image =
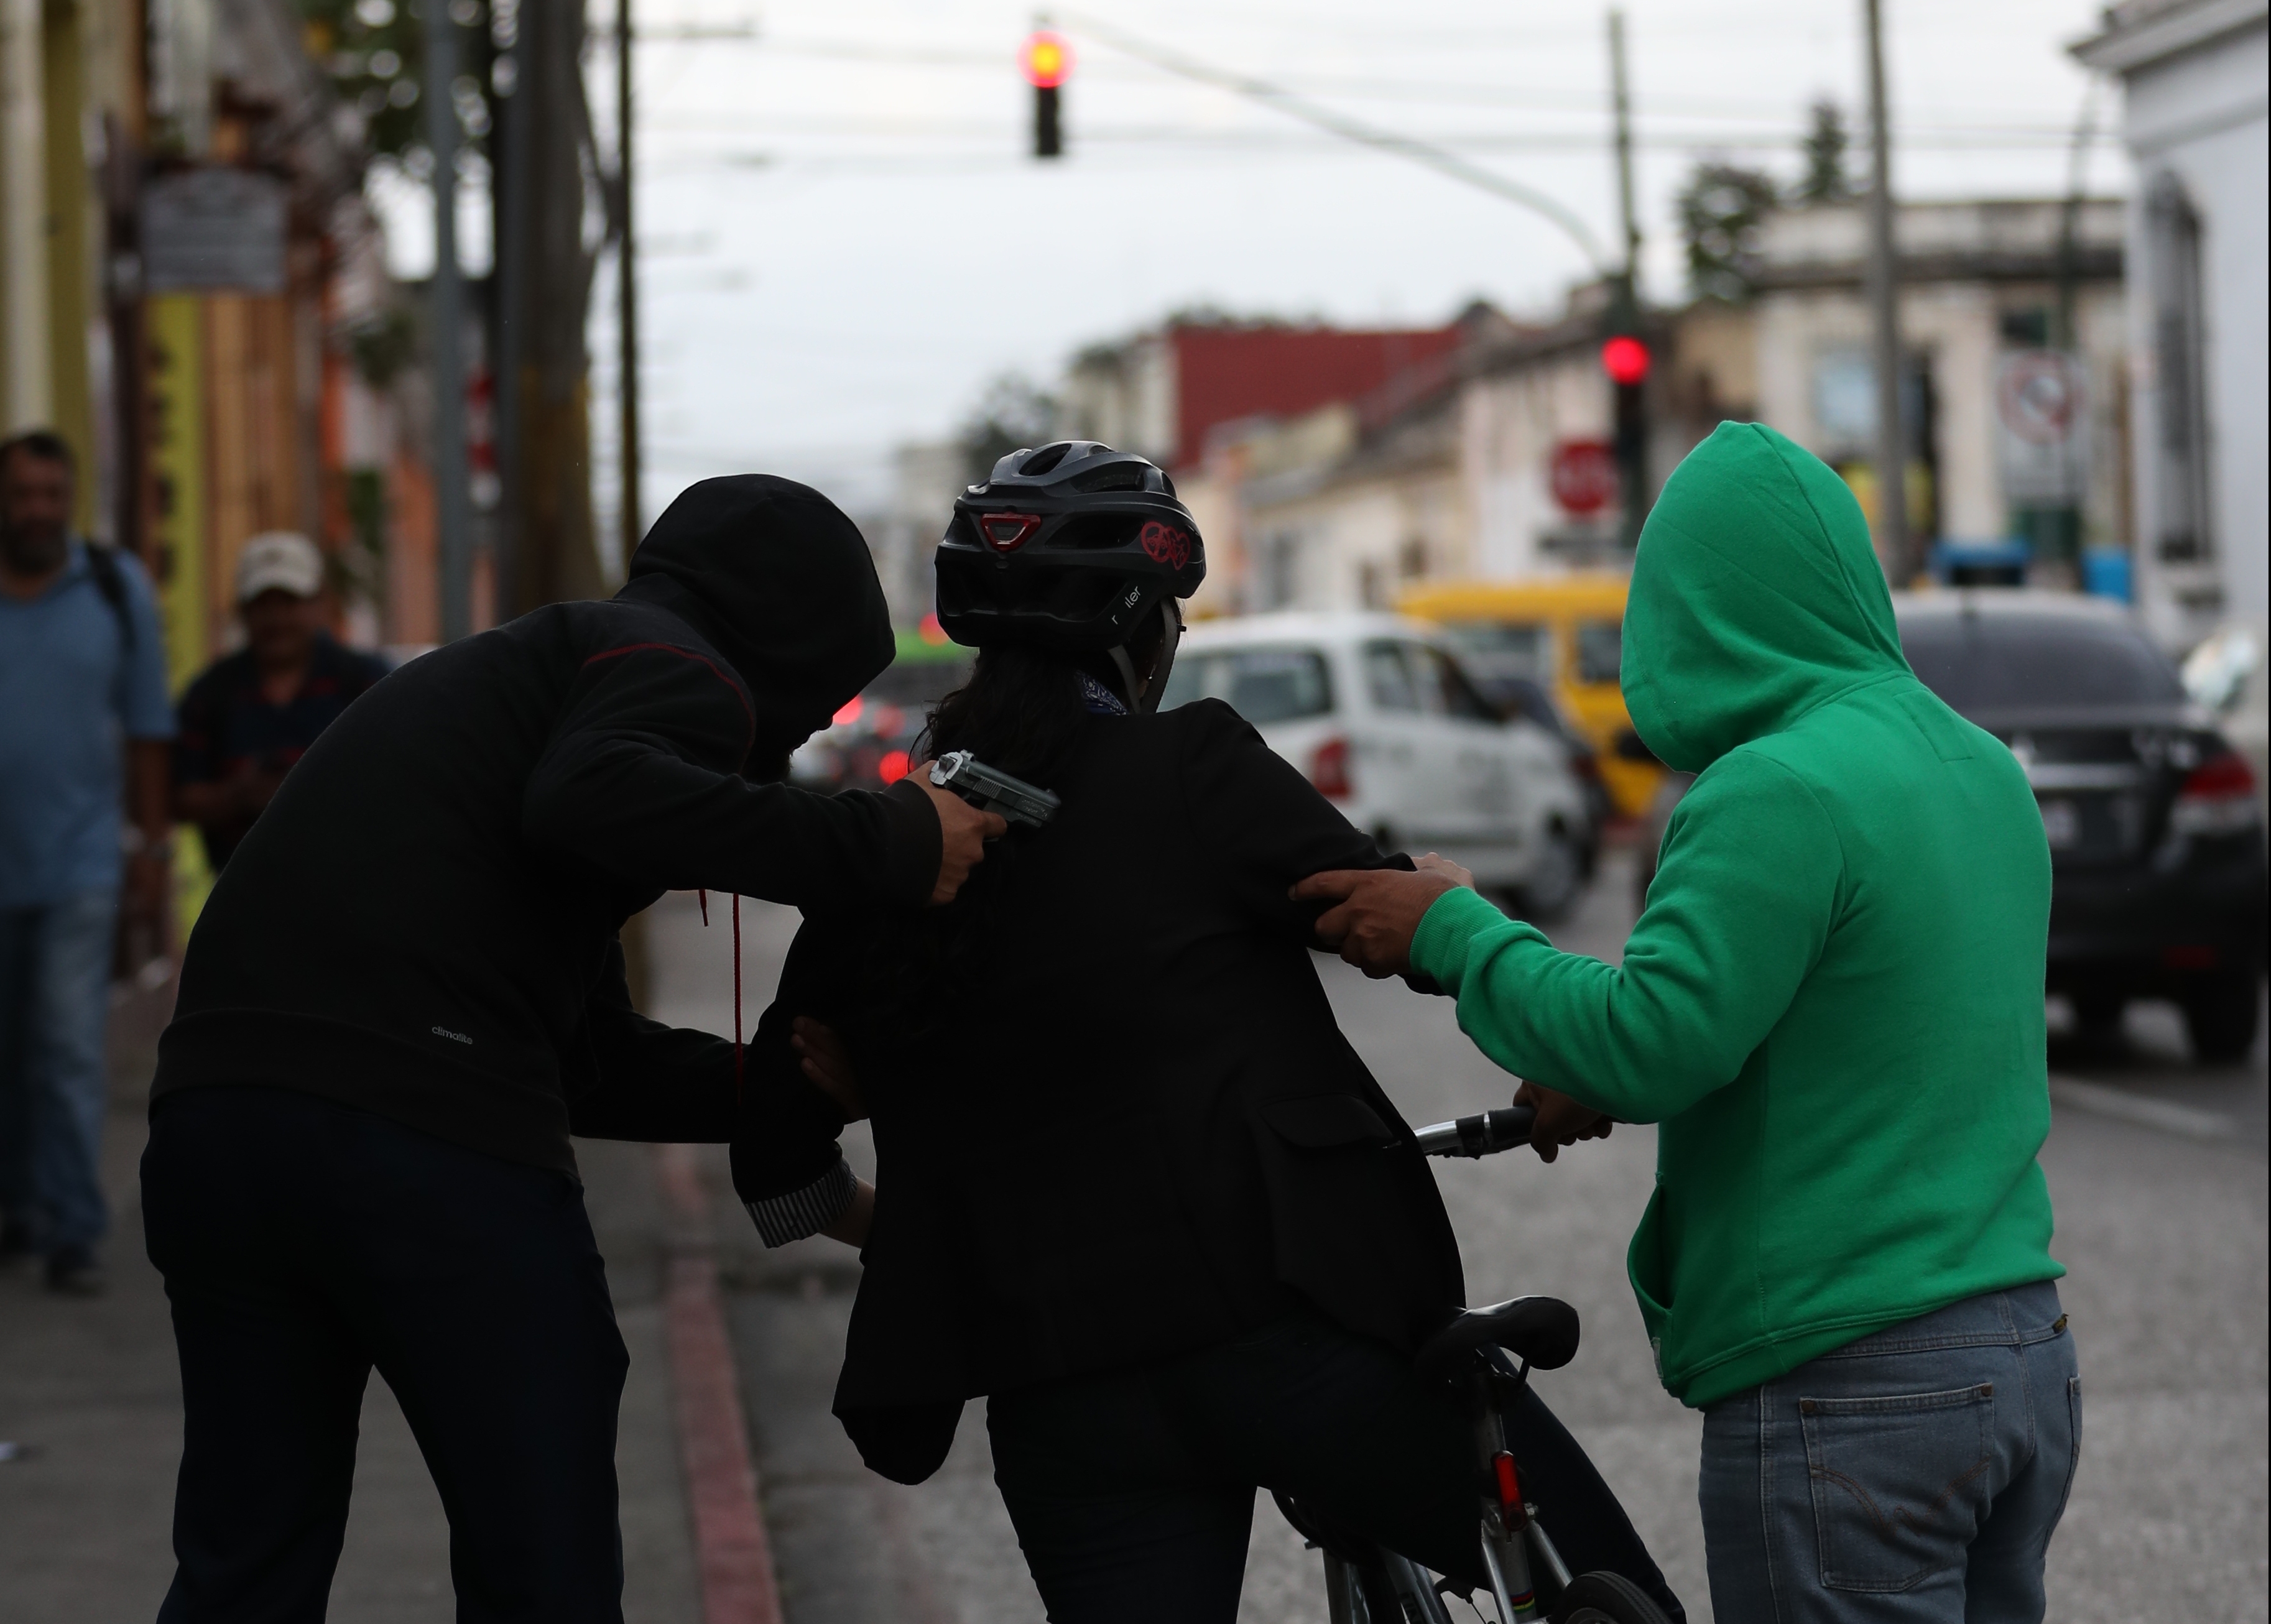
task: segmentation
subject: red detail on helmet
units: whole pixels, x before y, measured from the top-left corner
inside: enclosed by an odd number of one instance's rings
[[[1039,515],[1001,512],[979,515],[977,523],[980,534],[994,551],[1005,554],[1021,548],[1041,526],[1044,519]]]
[[[1139,540],[1145,553],[1153,560],[1180,570],[1188,563],[1191,555],[1192,540],[1188,533],[1177,528],[1155,520],[1146,522],[1139,533]]]

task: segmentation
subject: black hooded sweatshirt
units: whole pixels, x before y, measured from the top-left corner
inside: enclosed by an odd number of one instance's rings
[[[823,495],[783,479],[741,475],[693,486],[652,526],[614,600],[555,604],[411,661],[355,702],[297,764],[220,876],[189,942],[175,1019],[162,1037],[153,1102],[198,1084],[258,1084],[312,1091],[497,1157],[574,1171],[570,1136],[720,1142],[733,1136],[736,1106],[732,1045],[648,1021],[631,1009],[617,933],[666,889],[707,889],[805,906],[924,902],[937,872],[942,839],[936,815],[914,786],[829,797],[740,775],[776,773],[788,752],[890,662],[893,636],[868,551],[854,525]],[[782,1088],[781,1110],[838,1121],[816,1090]]]

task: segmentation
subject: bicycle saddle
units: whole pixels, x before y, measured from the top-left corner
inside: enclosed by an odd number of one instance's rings
[[[1430,1380],[1456,1378],[1474,1350],[1495,1345],[1538,1369],[1558,1369],[1572,1361],[1579,1345],[1580,1329],[1578,1313],[1567,1303],[1550,1297],[1525,1296],[1487,1307],[1463,1311],[1424,1345],[1414,1360],[1421,1374]]]

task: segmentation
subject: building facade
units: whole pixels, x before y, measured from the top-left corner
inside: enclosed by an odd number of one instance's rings
[[[2126,223],[2133,270],[2126,308],[2133,426],[2130,503],[2137,540],[2140,608],[2164,643],[2180,651],[2230,622],[2250,627],[2258,650],[2271,649],[2266,618],[2267,553],[2271,553],[2271,493],[2266,493],[2267,393],[2271,393],[2271,33],[2266,0],[2127,0],[2107,9],[2103,31],[2074,48],[2085,64],[2118,78],[2124,92],[2124,135],[2137,172]],[[2237,722],[2261,768],[2265,753],[2266,685],[2260,662]]]
[[[235,637],[231,589],[236,554],[249,536],[273,528],[309,533],[332,555],[342,630],[365,643],[433,640],[433,591],[417,555],[432,525],[419,442],[414,332],[386,270],[380,231],[361,193],[366,153],[358,115],[339,105],[290,0],[8,0],[0,11],[0,428],[56,428],[78,457],[80,530],[138,552],[159,585],[171,670],[177,687]]]

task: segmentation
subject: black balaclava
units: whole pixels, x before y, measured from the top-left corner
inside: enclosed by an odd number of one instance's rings
[[[828,722],[832,713],[891,662],[896,645],[888,610],[867,546],[854,524],[828,498],[806,486],[771,475],[746,474],[704,480],[681,494],[653,525],[630,560],[628,581],[617,597],[659,605],[689,622],[733,666],[749,690],[756,715],[752,764],[775,760]]]

